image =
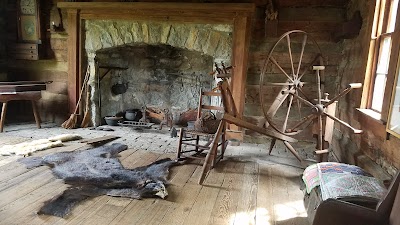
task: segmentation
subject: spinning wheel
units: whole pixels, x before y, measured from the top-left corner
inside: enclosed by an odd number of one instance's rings
[[[265,127],[269,126],[278,132],[285,135],[295,135],[299,133],[308,126],[313,124],[313,133],[318,138],[316,154],[326,154],[332,137],[333,129],[333,120],[353,130],[354,134],[363,132],[354,128],[345,122],[335,117],[336,103],[338,99],[346,94],[352,89],[361,87],[360,83],[354,84],[350,84],[347,88],[331,99],[328,98],[328,94],[324,92],[325,77],[324,76],[324,60],[317,42],[309,35],[305,32],[300,30],[294,30],[283,34],[273,46],[270,51],[262,69],[260,79],[260,101],[265,119]],[[289,143],[284,142],[285,146],[293,152],[293,148]],[[270,153],[275,143],[276,139],[273,139],[270,148]],[[269,96],[276,96],[275,99],[268,99]],[[297,154],[297,157],[301,161]]]

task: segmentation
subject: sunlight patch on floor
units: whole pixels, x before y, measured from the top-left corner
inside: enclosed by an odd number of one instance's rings
[[[298,217],[307,217],[307,213],[303,204],[303,201],[299,200],[300,201],[295,201],[282,204],[276,204],[274,207],[275,217],[275,221],[282,221]]]
[[[229,224],[242,225],[253,225],[255,224],[254,211],[250,211],[252,212],[237,212],[237,213],[232,215]]]
[[[232,215],[229,224],[240,225],[255,225],[253,224],[262,225],[271,225],[270,220],[271,220],[271,216],[267,209],[263,208],[257,208],[255,212],[254,211],[244,212],[236,212],[238,213]]]
[[[273,215],[264,208],[257,208],[254,214],[254,211],[246,212],[238,212],[231,216],[230,223],[228,224],[243,225],[271,225],[271,221],[284,221],[295,218],[302,217],[308,217],[302,200],[298,200],[300,201],[296,201],[279,204],[274,204],[274,210]],[[255,214],[255,218],[254,217]]]
[[[257,208],[256,211],[256,224],[259,225],[271,225],[270,220],[271,220],[271,216],[269,211],[267,209],[263,208]]]

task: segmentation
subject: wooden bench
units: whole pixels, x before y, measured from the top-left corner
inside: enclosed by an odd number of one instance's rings
[[[25,92],[17,92],[13,93],[7,92],[0,92],[0,102],[4,104],[3,105],[1,112],[0,123],[0,132],[3,132],[4,124],[5,118],[6,120],[7,105],[9,101],[17,101],[24,100],[31,101],[32,104],[33,114],[34,115],[37,127],[40,128],[40,124],[41,120],[40,121],[40,116],[37,109],[36,102],[37,101],[42,98],[41,92],[39,91],[27,91]]]

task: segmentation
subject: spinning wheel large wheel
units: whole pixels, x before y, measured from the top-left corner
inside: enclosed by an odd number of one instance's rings
[[[296,135],[309,125],[314,124],[314,130],[318,139],[317,150],[326,152],[326,148],[324,137],[327,129],[333,128],[333,121],[336,121],[352,129],[356,134],[362,131],[353,128],[348,124],[336,118],[329,108],[341,97],[347,93],[353,88],[359,88],[362,84],[352,84],[337,96],[330,100],[328,98],[328,94],[324,94],[324,60],[317,42],[309,35],[305,32],[300,30],[293,30],[282,35],[272,47],[264,64],[261,72],[260,81],[260,101],[266,122],[264,126],[269,126],[278,132],[285,135]],[[286,146],[292,151],[299,160],[301,160],[293,148],[289,143],[284,142]],[[270,153],[275,142],[274,139],[270,148]],[[330,119],[331,123],[327,122]]]
[[[311,102],[319,96],[313,96],[318,93],[318,88],[322,92],[324,88],[321,82],[317,83],[312,66],[323,66],[323,58],[319,47],[313,38],[304,31],[294,30],[286,33],[282,35],[271,49],[262,69],[260,79],[260,100],[263,112],[268,125],[280,133],[288,135],[293,135],[299,133],[300,129],[296,122],[300,121],[306,113],[310,112],[308,108],[303,107],[304,102]],[[270,96],[276,97],[270,105]]]

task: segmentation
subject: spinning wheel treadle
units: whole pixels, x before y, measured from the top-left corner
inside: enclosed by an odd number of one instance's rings
[[[298,134],[309,125],[313,124],[313,132],[318,140],[315,153],[320,155],[319,161],[324,161],[332,138],[333,128],[333,122],[335,121],[350,129],[355,133],[361,133],[362,131],[352,127],[347,123],[335,117],[335,112],[337,100],[348,93],[352,89],[362,87],[360,83],[351,84],[332,99],[328,99],[328,95],[325,91],[324,60],[320,48],[315,40],[305,32],[300,30],[293,30],[282,35],[272,47],[265,61],[261,72],[259,89],[260,102],[265,119],[265,127],[271,127],[278,132],[285,135],[294,135]],[[277,140],[273,138],[270,148],[270,154]],[[288,143],[284,141],[285,146],[292,151],[295,149]],[[272,100],[267,98],[269,96],[277,96]],[[301,161],[303,160],[297,157]]]

